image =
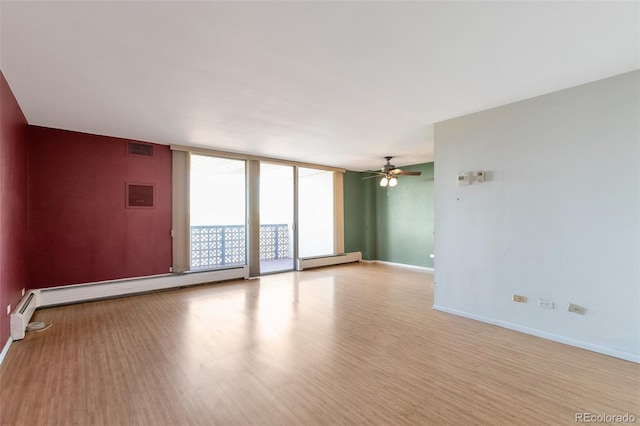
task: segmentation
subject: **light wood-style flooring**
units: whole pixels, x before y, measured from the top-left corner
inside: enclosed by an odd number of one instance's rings
[[[432,310],[432,276],[425,272],[376,264],[357,264],[272,275],[252,280],[224,283],[39,310],[32,320],[54,323],[51,328],[13,343],[0,369],[0,424],[9,425],[331,425],[339,424],[548,425],[575,424],[575,413],[618,414],[632,413],[640,424],[640,365]]]

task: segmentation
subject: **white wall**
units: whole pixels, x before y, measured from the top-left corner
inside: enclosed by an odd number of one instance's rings
[[[637,71],[439,123],[435,127],[435,194],[436,228],[435,308],[516,329],[589,349],[640,362],[640,72]],[[487,182],[457,187],[457,171],[487,170]],[[585,316],[568,312],[566,308],[569,301],[587,308]],[[538,297],[555,301],[554,311],[537,307]],[[510,301],[513,293],[528,296],[528,303],[522,304]]]

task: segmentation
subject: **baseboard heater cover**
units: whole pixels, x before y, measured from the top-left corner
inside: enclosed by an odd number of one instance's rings
[[[152,277],[99,282],[41,289],[40,294],[39,307],[60,305],[86,301],[102,299],[148,292],[204,283],[248,278],[248,266],[244,265],[238,267],[218,270],[164,275]]]
[[[318,267],[342,264],[346,263],[359,262],[362,260],[362,253],[358,251],[359,252],[354,252],[334,255],[315,257],[299,258],[297,261],[297,270],[300,271],[307,269]]]
[[[33,314],[39,305],[39,290],[31,291],[24,295],[10,316],[11,340],[20,340],[24,338],[25,334],[25,330]]]

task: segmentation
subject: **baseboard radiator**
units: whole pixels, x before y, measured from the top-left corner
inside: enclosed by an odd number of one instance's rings
[[[199,284],[237,279],[247,279],[249,275],[248,266],[243,265],[232,268],[199,272],[180,273],[157,276],[90,283],[40,289],[39,307],[51,306],[123,296]]]
[[[122,296],[193,285],[237,279],[247,279],[249,275],[248,265],[233,268],[210,271],[175,274],[90,283],[32,290],[24,296],[10,316],[11,340],[22,340],[25,336],[25,330],[35,310],[40,307],[60,305]]]
[[[39,291],[31,291],[24,296],[10,315],[11,340],[20,340],[24,338],[25,334],[25,330],[33,314],[39,305]]]
[[[359,262],[362,260],[362,256],[361,252],[353,252],[349,253],[316,257],[299,258],[297,261],[297,270],[301,271],[307,269],[318,267],[342,264],[347,263]]]

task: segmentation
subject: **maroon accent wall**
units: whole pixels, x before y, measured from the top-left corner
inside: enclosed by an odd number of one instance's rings
[[[172,263],[171,248],[171,153],[168,146],[154,145],[154,156],[150,158],[126,154],[129,140],[47,128],[30,126],[29,131],[29,255],[30,287],[39,288],[168,273]],[[155,208],[126,208],[126,182],[155,184]]]
[[[10,336],[10,316],[6,315],[7,304],[11,304],[13,308],[20,301],[22,288],[27,288],[27,245],[28,237],[27,206],[28,176],[27,121],[1,70],[0,71],[0,219],[0,351]]]

